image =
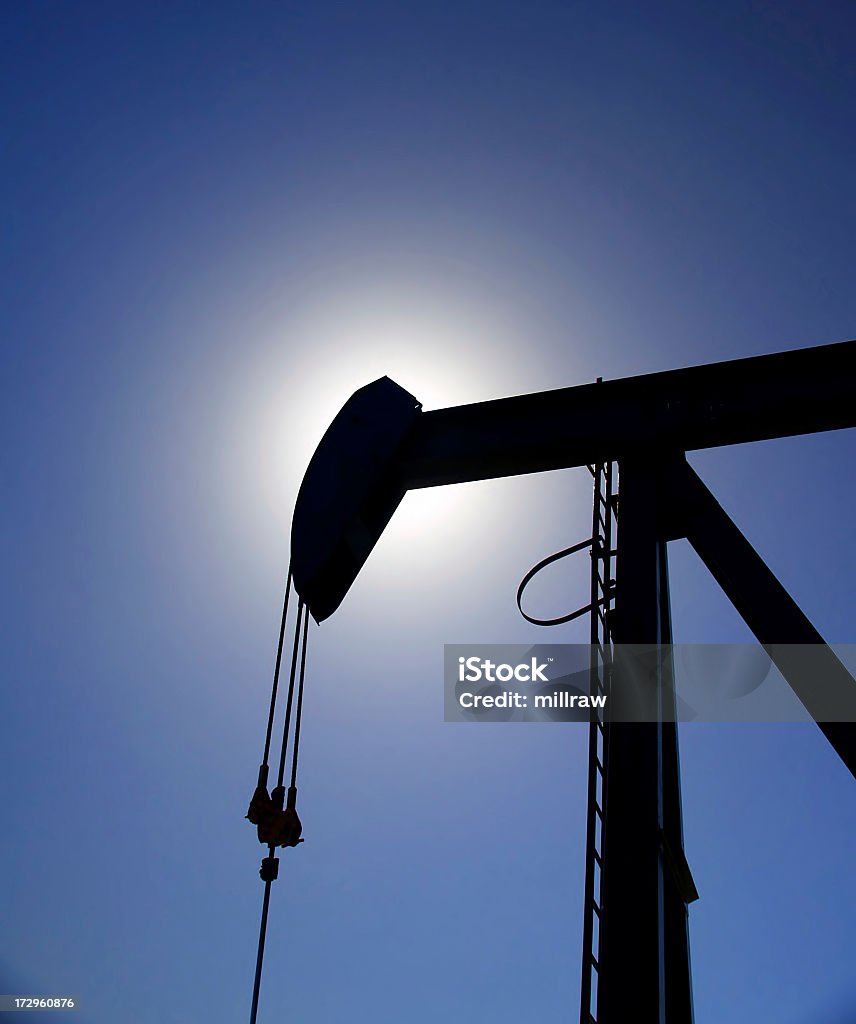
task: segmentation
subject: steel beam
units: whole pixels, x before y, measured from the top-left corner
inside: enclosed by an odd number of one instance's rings
[[[680,452],[856,426],[856,340],[827,345],[425,412],[418,416],[401,457],[399,471],[405,488],[418,488],[573,467],[619,459],[651,448]]]
[[[669,480],[671,495],[682,519],[680,534],[687,538],[713,576],[851,772],[856,777],[856,683],[817,630],[691,467],[683,460],[677,460]],[[836,721],[825,721],[831,708],[836,710]],[[800,645],[811,645],[810,652]]]
[[[683,851],[678,753],[670,659],[659,653],[672,642],[669,600],[663,475],[667,468],[655,457],[620,462],[620,494],[614,638],[615,662],[610,697],[613,716],[622,718],[622,677],[626,669],[622,644],[650,645],[658,652],[653,661],[658,673],[641,699],[651,701],[654,722],[613,721],[609,725],[609,753],[606,778],[606,813],[604,826],[603,905],[598,992],[598,1024],[664,1024],[690,1024],[693,1020],[686,907],[687,887],[680,878],[689,875]],[[636,687],[631,699],[638,705],[640,695]]]

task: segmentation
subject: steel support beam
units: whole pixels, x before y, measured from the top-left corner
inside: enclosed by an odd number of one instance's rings
[[[856,426],[856,340],[834,344],[621,379],[421,413],[402,453],[398,470],[405,488],[416,488],[546,471],[619,459],[651,448],[685,451]]]
[[[856,777],[856,683],[820,634],[685,459],[675,463],[669,479],[670,493],[682,519],[680,533],[687,538],[706,566],[851,772]],[[824,721],[831,707],[836,709],[836,721]],[[813,645],[808,653],[798,645]]]
[[[669,600],[663,477],[666,467],[651,458],[621,461],[614,640],[617,645],[611,693],[612,714],[622,718],[622,701],[629,696],[622,688],[622,675],[628,670],[621,644],[652,645],[657,675],[640,698],[650,702],[655,722],[610,722],[606,790],[606,818],[604,826],[603,905],[598,992],[598,1024],[691,1024],[693,1018],[687,928],[687,886],[679,878],[689,876],[683,852],[677,734],[670,660],[656,652],[672,642]],[[641,695],[636,687],[631,698],[637,705]]]
[[[650,453],[646,456],[621,460],[616,606],[613,636],[616,646],[611,698],[613,721],[609,726],[603,865],[603,900],[598,995],[598,1024],[691,1024],[693,1016],[686,905],[697,897],[683,847],[679,760],[672,665],[662,648],[672,643],[666,546],[669,539],[686,537],[848,767],[856,775],[856,684],[822,637],[681,455]],[[629,671],[622,645],[651,645],[656,673],[647,688],[622,689],[622,675]],[[657,721],[634,723],[619,720],[633,715],[621,702],[633,700],[634,711]],[[845,721],[823,721],[824,710],[834,706]]]

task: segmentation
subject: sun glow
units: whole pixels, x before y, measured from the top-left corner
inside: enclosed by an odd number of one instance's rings
[[[240,608],[270,598],[267,588],[278,589],[288,563],[292,511],[304,472],[324,432],[350,395],[384,374],[414,395],[426,411],[539,390],[547,370],[527,358],[528,325],[515,321],[501,305],[468,303],[429,292],[397,287],[384,294],[360,288],[317,291],[288,308],[271,309],[248,322],[242,309],[217,328],[225,343],[208,347],[206,362],[194,365],[192,374],[176,375],[175,420],[170,433],[175,458],[165,459],[163,486],[157,490],[166,520],[178,524],[191,519],[195,530],[158,545],[187,564],[215,564],[219,590]],[[493,586],[491,571],[510,543],[553,512],[535,500],[535,482],[506,480],[418,490],[406,494],[344,602],[345,620],[367,607],[384,603],[390,615],[404,615],[417,592],[421,602],[458,600],[476,608]],[[183,473],[186,509],[176,509],[173,484],[177,472]],[[243,344],[232,341],[240,329]]]
[[[207,385],[209,410],[217,418],[200,431],[205,445],[201,456],[208,524],[203,543],[222,552],[220,560],[239,576],[246,595],[258,593],[261,579],[270,580],[272,565],[280,574],[288,563],[291,516],[304,472],[324,432],[347,399],[360,388],[385,374],[415,396],[426,411],[537,390],[539,369],[526,359],[526,328],[489,304],[482,306],[397,287],[395,293],[370,295],[363,289],[333,291],[266,321],[241,349],[233,348]],[[418,583],[422,598],[476,576],[496,559],[498,549],[526,527],[533,514],[510,481],[489,481],[419,490],[406,494],[354,584],[353,596],[370,595],[370,603],[387,602],[391,608],[411,598]],[[352,613],[362,604],[344,599]]]
[[[492,318],[436,301],[430,303],[400,296],[383,301],[360,296],[332,298],[326,307],[309,311],[285,326],[261,346],[247,379],[239,385],[243,398],[232,411],[230,470],[241,482],[236,492],[243,506],[243,522],[253,521],[252,535],[264,541],[274,529],[279,536],[288,523],[302,476],[317,444],[336,413],[355,390],[385,374],[411,393],[427,410],[514,393],[511,352],[512,340]],[[433,545],[444,521],[472,519],[478,515],[477,503],[460,488],[442,488],[442,494],[422,492],[407,495],[389,528],[390,538],[385,548],[402,544],[422,551]]]

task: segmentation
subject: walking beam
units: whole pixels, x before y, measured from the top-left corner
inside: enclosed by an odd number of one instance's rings
[[[336,611],[407,489],[518,475],[618,460],[652,451],[680,453],[697,449],[856,426],[856,340],[841,343],[616,380],[422,413],[419,401],[385,376],[355,393],[338,414],[320,442],[303,479],[294,512],[291,545],[295,585],[319,623]]]
[[[617,460],[627,455],[654,448],[681,452],[856,426],[856,340],[609,381],[421,413],[401,457],[400,473],[408,489],[560,469]]]

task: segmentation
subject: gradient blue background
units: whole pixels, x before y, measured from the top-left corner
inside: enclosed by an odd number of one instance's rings
[[[261,750],[293,499],[305,464],[327,423],[351,391],[386,371],[431,408],[853,337],[855,13],[848,3],[621,4],[328,2],[144,3],[19,1],[2,9],[2,482],[3,635],[0,991],[82,995],[81,1023],[230,1022],[247,1018],[262,888],[256,873],[262,851],[244,817]],[[573,1022],[578,1009],[586,736],[578,726],[465,728],[442,724],[442,643],[574,641],[580,631],[543,633],[516,617],[514,588],[534,560],[588,533],[589,481],[584,470],[409,495],[340,611],[311,636],[300,795],[307,843],[285,854],[273,901],[260,1021]],[[854,785],[820,733],[810,726],[682,727],[687,854],[701,895],[690,916],[697,1024],[854,1022]],[[840,433],[696,454],[691,461],[829,641],[854,642],[853,434]],[[739,643],[749,635],[684,544],[671,550],[676,640]],[[558,569],[532,596],[536,609],[553,615],[585,599],[585,560]]]

